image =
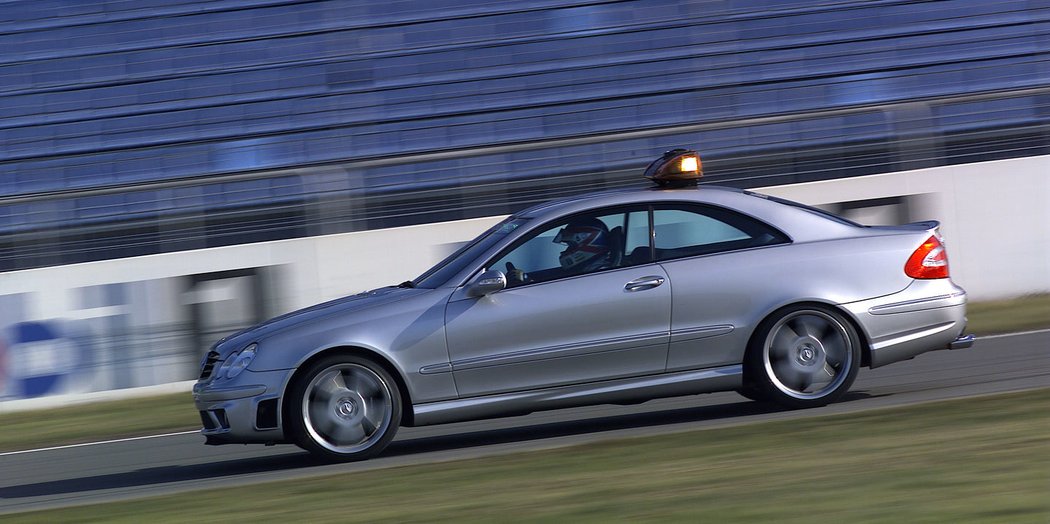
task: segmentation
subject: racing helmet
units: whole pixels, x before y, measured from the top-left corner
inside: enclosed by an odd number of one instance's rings
[[[562,243],[568,246],[558,257],[562,268],[580,271],[588,271],[599,268],[608,262],[612,250],[610,244],[610,234],[608,228],[601,220],[591,217],[572,220],[558,232],[553,241],[557,243]]]

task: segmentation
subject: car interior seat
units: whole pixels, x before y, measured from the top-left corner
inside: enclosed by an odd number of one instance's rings
[[[611,248],[610,259],[610,267],[620,267],[624,257],[625,240],[622,226],[617,226],[609,230],[609,244]]]

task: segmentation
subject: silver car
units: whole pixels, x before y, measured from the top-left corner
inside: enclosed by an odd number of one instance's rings
[[[647,171],[657,187],[597,193],[543,204],[508,217],[414,280],[325,303],[284,315],[220,340],[206,355],[193,393],[207,443],[292,443],[331,460],[359,460],[377,455],[392,440],[399,426],[418,426],[601,403],[635,403],[655,398],[734,390],[749,398],[800,408],[826,405],[847,392],[861,367],[879,367],[932,350],[970,347],[974,336],[964,335],[966,294],[950,280],[946,254],[936,221],[889,227],[862,226],[814,208],[742,190],[689,184],[701,170],[685,153],[674,150]]]

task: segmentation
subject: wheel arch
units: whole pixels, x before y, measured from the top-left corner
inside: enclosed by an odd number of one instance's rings
[[[764,329],[760,329],[768,322],[782,314],[786,310],[798,307],[818,307],[832,310],[841,315],[850,325],[854,330],[860,342],[861,362],[861,367],[870,366],[871,358],[871,346],[869,338],[859,321],[851,312],[835,303],[812,299],[786,303],[778,306],[765,314],[755,326],[748,338],[746,351],[750,351],[756,343],[758,337],[762,336]],[[748,372],[745,365],[745,374]],[[745,376],[745,381],[749,378]]]
[[[379,352],[360,346],[343,345],[332,347],[316,352],[300,363],[285,384],[281,396],[281,412],[282,420],[287,420],[289,407],[287,400],[289,391],[302,377],[304,370],[308,369],[314,362],[335,355],[354,356],[367,359],[382,367],[394,380],[402,400],[402,426],[412,426],[414,419],[413,405],[406,381],[400,370],[386,357]],[[282,429],[286,429],[286,424],[282,423]]]

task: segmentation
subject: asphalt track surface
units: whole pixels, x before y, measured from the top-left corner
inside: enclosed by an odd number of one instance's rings
[[[908,361],[873,370],[863,369],[846,399],[826,407],[801,411],[787,411],[747,401],[735,393],[719,393],[652,401],[634,406],[597,406],[538,413],[532,415],[419,428],[404,428],[382,457],[365,462],[346,464],[321,464],[293,446],[204,446],[201,435],[187,434],[0,455],[0,514],[133,498],[270,481],[558,447],[611,438],[648,435],[800,417],[822,416],[992,393],[1050,387],[1050,331],[1044,331],[980,339],[972,349],[932,352]]]

